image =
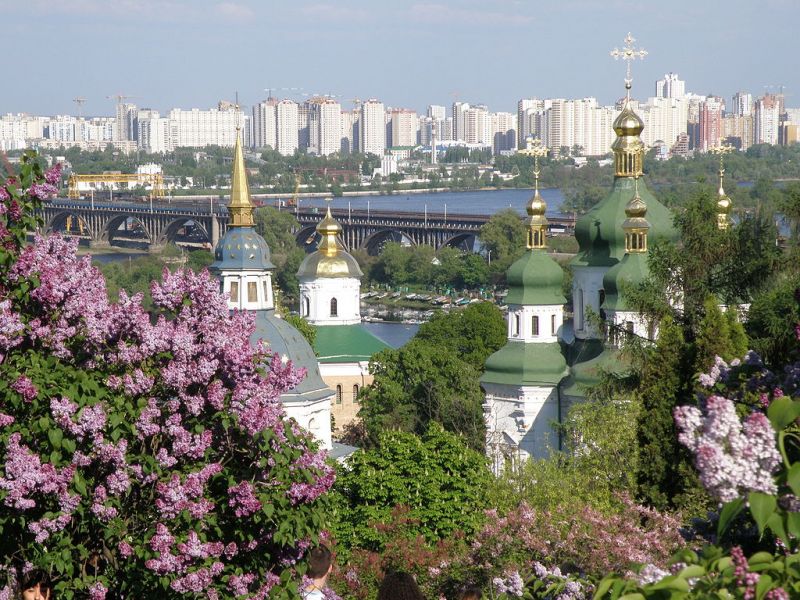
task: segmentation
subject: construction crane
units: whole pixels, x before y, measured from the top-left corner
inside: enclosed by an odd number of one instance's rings
[[[299,193],[302,178],[300,173],[298,170],[295,174],[295,185],[292,197],[287,203],[287,206],[291,206],[298,207]]]
[[[102,188],[116,184],[127,184],[129,189],[132,185],[151,185],[150,198],[161,198],[165,196],[163,175],[159,173],[145,173],[127,174],[115,173],[93,174],[73,174],[68,178],[68,199],[80,199],[81,184],[88,184],[91,190]]]
[[[76,97],[71,100],[77,105],[78,118],[82,118],[82,105],[86,102],[86,98],[82,97]]]

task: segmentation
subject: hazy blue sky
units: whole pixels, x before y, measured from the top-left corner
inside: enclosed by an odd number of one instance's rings
[[[306,93],[340,94],[343,106],[350,106],[349,99],[377,97],[388,105],[422,110],[430,103],[448,105],[455,99],[488,104],[491,110],[514,111],[519,97],[595,97],[607,104],[623,94],[624,65],[608,56],[630,30],[650,56],[634,65],[634,96],[652,96],[655,80],[670,70],[678,73],[692,92],[720,94],[727,98],[740,88],[760,95],[768,85],[786,85],[788,106],[800,106],[798,24],[800,20],[800,0],[630,0],[432,0],[295,0],[283,2],[268,0],[0,0],[0,26],[4,63],[0,96],[0,112],[75,113],[74,96],[87,97],[84,114],[113,115],[113,102],[104,97],[121,92],[135,97],[130,102],[159,109],[214,106],[219,99],[232,99],[238,89],[242,104],[251,105],[265,96],[264,88],[299,87]]]

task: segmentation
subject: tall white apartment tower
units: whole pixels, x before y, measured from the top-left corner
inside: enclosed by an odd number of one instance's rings
[[[330,98],[320,97],[311,100],[307,103],[308,109],[309,144],[308,149],[309,153],[325,156],[341,151],[341,105]]]
[[[391,114],[391,137],[393,146],[413,146],[417,144],[418,116],[414,110],[402,109],[392,109]]]
[[[454,102],[452,106],[453,131],[452,135],[452,139],[456,141],[466,141],[467,117],[467,112],[470,107],[469,103],[463,102]]]
[[[281,155],[288,156],[292,156],[299,146],[299,111],[298,104],[290,100],[282,100],[276,104],[276,148]]]
[[[360,148],[361,152],[375,154],[379,156],[383,156],[386,146],[386,129],[384,104],[376,99],[370,99],[363,102],[361,106],[361,117],[359,125],[360,129]]]
[[[427,109],[427,116],[432,119],[439,121],[446,119],[446,107],[438,105],[429,105]]]
[[[753,110],[753,101],[752,94],[740,91],[735,94],[732,98],[732,114],[736,116],[748,116],[752,114]]]
[[[656,91],[655,96],[662,98],[682,98],[685,94],[685,81],[678,79],[678,75],[675,73],[669,73],[664,75],[664,78],[656,81]]]
[[[754,120],[755,124],[755,143],[777,144],[780,121],[780,105],[779,100],[776,95],[767,94],[763,97],[758,99],[755,104]]]
[[[263,148],[268,146],[276,150],[277,143],[277,119],[276,110],[277,102],[273,97],[268,99],[253,106],[252,111],[252,145],[256,148]]]

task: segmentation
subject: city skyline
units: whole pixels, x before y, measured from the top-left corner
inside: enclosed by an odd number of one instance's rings
[[[609,57],[610,49],[621,46],[629,29],[650,55],[633,66],[634,96],[643,99],[654,95],[654,82],[668,72],[677,72],[690,91],[729,98],[740,89],[759,95],[784,86],[791,106],[798,77],[792,68],[791,25],[800,14],[800,6],[789,0],[761,2],[677,2],[656,6],[620,0],[609,5],[585,0],[570,0],[553,5],[506,0],[490,3],[467,0],[444,2],[401,2],[386,7],[359,0],[332,3],[305,1],[269,7],[253,1],[121,0],[34,0],[23,5],[1,0],[11,61],[18,71],[33,74],[17,85],[8,85],[0,97],[0,113],[77,114],[73,98],[84,97],[83,115],[114,115],[114,100],[105,97],[120,93],[131,96],[132,103],[165,111],[172,107],[211,107],[222,99],[233,100],[236,90],[246,111],[273,90],[273,95],[303,101],[303,94],[335,94],[345,109],[353,98],[379,98],[386,106],[410,108],[422,113],[428,104],[450,105],[456,99],[512,113],[519,97],[566,98],[597,97],[601,104],[610,104],[623,95],[624,66]]]

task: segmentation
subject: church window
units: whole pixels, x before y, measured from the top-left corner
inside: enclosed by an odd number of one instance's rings
[[[625,323],[627,333],[629,334],[633,334],[634,332],[634,322],[632,321],[626,321],[626,325]]]
[[[263,285],[264,299],[265,303],[269,301],[269,287],[268,282],[266,279],[263,281]]]
[[[342,402],[343,390],[342,385],[337,385],[336,388],[336,404],[342,404]]]
[[[336,298],[335,297],[331,299],[330,304],[330,317],[337,317],[338,315],[338,302]]]
[[[556,335],[556,315],[551,315],[551,335]]]
[[[514,336],[519,336],[520,334],[520,328],[521,322],[520,315],[515,313],[514,318]]]
[[[539,334],[539,317],[537,316],[533,316],[532,319],[532,335],[534,336],[538,336]]]
[[[601,308],[605,300],[605,292],[602,288],[598,293],[598,298],[599,302],[598,306]]]
[[[235,303],[238,303],[239,299],[239,285],[238,281],[232,281],[230,285],[230,300]]]
[[[579,331],[583,329],[583,313],[584,305],[583,290],[579,289],[577,295],[577,302],[575,308],[575,317],[576,327]]]
[[[248,303],[254,303],[258,301],[257,294],[257,282],[251,281],[253,282],[248,282]]]
[[[310,314],[310,300],[308,296],[303,296],[302,301],[302,308],[303,316],[307,318]]]
[[[359,387],[356,383],[353,386],[353,399],[354,403],[358,403],[358,399]]]

